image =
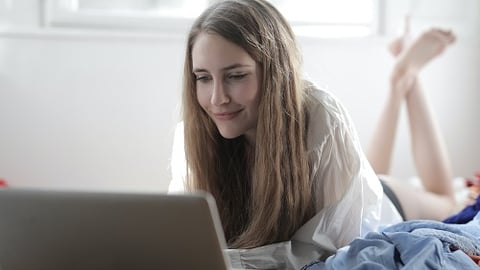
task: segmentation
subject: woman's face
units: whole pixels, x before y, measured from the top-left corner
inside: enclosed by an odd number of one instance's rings
[[[194,77],[196,80],[196,87],[197,99],[200,105],[215,123],[221,135],[225,138],[234,138],[245,134],[249,141],[254,142],[258,115],[259,98],[260,92],[259,87],[260,79],[259,68],[257,64],[254,60],[244,49],[216,34],[201,33],[197,38],[192,49],[192,62]]]

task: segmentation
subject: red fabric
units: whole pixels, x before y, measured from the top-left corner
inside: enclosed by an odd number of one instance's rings
[[[480,256],[470,255],[468,255],[476,264],[480,266]]]
[[[8,186],[6,180],[0,178],[0,187],[7,187]]]

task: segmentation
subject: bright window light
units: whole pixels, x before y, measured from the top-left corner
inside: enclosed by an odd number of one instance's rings
[[[176,30],[186,31],[194,20],[210,3],[223,0],[80,0],[50,0],[46,1],[48,13],[47,22],[48,26],[104,28],[110,28],[134,30],[158,30],[166,32],[180,32]],[[385,0],[268,0],[278,8],[291,24],[297,35],[320,37],[355,37],[375,34],[378,23],[379,2]]]
[[[109,0],[74,0],[74,7],[80,12],[99,12],[123,15],[132,14],[139,14],[137,13],[149,14],[167,17],[179,17],[194,18],[198,16],[209,4],[208,0],[114,0],[116,1]]]
[[[270,0],[288,19],[294,22],[308,22],[315,23],[338,24],[372,24],[374,17],[374,4],[372,0],[296,0],[292,1],[280,0]]]
[[[377,22],[377,1],[373,0],[282,0],[270,0],[292,24],[293,28],[297,35],[319,37],[354,37],[367,36],[375,33]]]

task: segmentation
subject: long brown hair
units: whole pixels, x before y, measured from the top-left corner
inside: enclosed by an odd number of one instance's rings
[[[210,192],[216,199],[228,245],[232,248],[250,248],[290,239],[294,232],[314,214],[313,194],[306,149],[306,139],[307,117],[305,109],[305,86],[300,77],[301,59],[292,30],[282,15],[268,2],[261,0],[228,0],[219,2],[209,7],[194,23],[188,36],[184,70],[183,103],[183,112],[185,147],[187,166],[187,185],[190,190],[202,190]],[[243,136],[232,139],[224,139],[219,133],[214,123],[202,109],[197,101],[195,81],[192,71],[192,48],[199,33],[215,33],[243,48],[258,64],[261,70],[260,101],[255,143],[251,146]]]

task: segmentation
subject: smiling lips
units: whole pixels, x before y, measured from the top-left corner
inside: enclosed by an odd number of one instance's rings
[[[243,110],[239,110],[237,111],[231,112],[213,113],[214,117],[218,120],[230,120],[234,118],[239,115],[239,113]]]

